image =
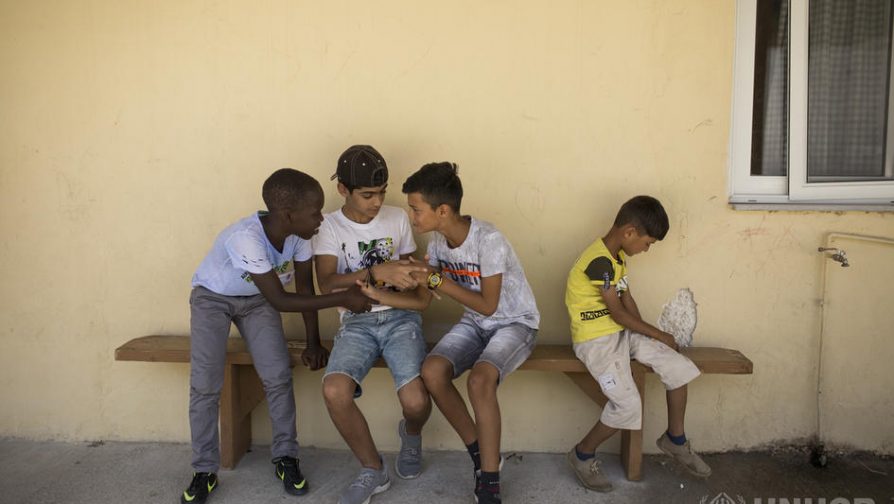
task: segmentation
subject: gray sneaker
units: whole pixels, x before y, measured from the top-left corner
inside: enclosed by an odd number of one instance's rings
[[[368,504],[372,496],[385,491],[389,488],[391,483],[388,476],[388,472],[383,459],[383,466],[381,470],[377,470],[364,467],[354,481],[343,491],[338,500],[338,504]]]
[[[422,440],[421,435],[411,435],[406,432],[406,421],[401,419],[398,426],[398,432],[401,442],[401,447],[395,463],[395,471],[398,476],[403,479],[412,479],[417,477],[421,474],[422,468]]]
[[[656,442],[657,446],[665,453],[671,456],[685,468],[691,474],[699,477],[706,478],[710,476],[712,472],[711,468],[703,461],[701,457],[692,450],[689,440],[683,445],[677,445],[673,443],[665,432]]]
[[[576,454],[576,449],[574,446],[568,453],[566,457],[568,463],[574,472],[581,484],[586,488],[600,492],[608,492],[613,489],[613,485],[601,471],[601,462],[595,458],[585,461],[581,461]]]

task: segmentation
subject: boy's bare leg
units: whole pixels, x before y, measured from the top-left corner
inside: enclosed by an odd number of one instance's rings
[[[403,415],[406,421],[406,433],[412,435],[419,435],[431,412],[431,400],[421,378],[418,377],[406,384],[398,390],[398,398],[403,410]]]
[[[619,429],[607,426],[600,421],[599,421],[578,444],[575,449],[584,454],[590,454],[595,453],[596,449],[605,441],[615,434]]]
[[[687,386],[684,385],[676,389],[666,391],[668,419],[668,432],[674,436],[682,436],[684,433],[684,422],[687,399]]]
[[[485,362],[479,362],[471,370],[468,381],[468,389],[470,401],[474,411],[481,457],[481,469],[485,472],[499,472],[501,424],[501,416],[497,396],[497,388],[499,381],[499,371],[492,364]]]
[[[465,445],[469,445],[477,440],[476,426],[469,413],[465,402],[453,383],[453,365],[445,358],[438,356],[428,356],[423,363],[422,373],[425,385],[439,409],[450,424],[458,434]]]
[[[357,383],[347,375],[339,374],[332,374],[325,377],[323,383],[323,396],[331,418],[337,429],[363,467],[381,470],[382,464],[378,451],[371,436],[367,422],[354,401],[353,394]]]

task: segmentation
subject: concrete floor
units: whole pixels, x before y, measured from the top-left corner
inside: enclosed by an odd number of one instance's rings
[[[705,456],[714,473],[706,482],[692,478],[664,456],[645,456],[643,482],[625,481],[616,455],[599,454],[608,475],[615,483],[615,491],[602,495],[583,489],[566,466],[563,454],[522,453],[509,455],[503,470],[503,501],[509,503],[597,503],[778,504],[894,504],[894,459],[861,454],[831,458],[827,468],[817,469],[808,463],[806,453],[790,449],[773,452],[725,453]],[[191,479],[190,448],[185,444],[100,442],[77,444],[0,439],[0,504],[69,503],[176,503]],[[335,503],[342,488],[349,483],[359,468],[349,451],[303,448],[300,465],[312,489],[308,495],[296,498],[285,494],[269,462],[268,447],[258,446],[243,459],[236,470],[220,472],[220,487],[207,502],[217,504],[240,503]],[[407,481],[392,477],[391,489],[373,498],[371,503],[471,503],[471,469],[467,454],[459,452],[425,452],[425,471],[418,479]],[[390,465],[395,455],[385,455]]]

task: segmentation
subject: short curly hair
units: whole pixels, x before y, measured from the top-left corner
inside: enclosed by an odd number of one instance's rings
[[[262,190],[262,197],[269,211],[281,209],[291,209],[299,207],[310,193],[322,194],[322,189],[318,181],[311,176],[300,171],[289,168],[283,168],[276,171],[265,180]]]

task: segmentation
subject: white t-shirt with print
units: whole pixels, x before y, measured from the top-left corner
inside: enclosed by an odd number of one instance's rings
[[[347,218],[340,209],[325,215],[318,233],[312,240],[314,255],[329,255],[337,257],[337,273],[342,274],[362,270],[377,264],[398,260],[401,255],[413,253],[416,248],[407,214],[399,208],[383,205],[374,219],[365,224],[355,222]],[[373,305],[372,312],[392,308],[385,305]]]
[[[288,268],[293,261],[302,262],[312,258],[311,242],[294,235],[289,235],[284,243],[282,252],[278,251],[268,240],[259,217],[264,212],[258,212],[229,226],[218,235],[211,250],[204,259],[193,276],[192,287],[202,286],[218,294],[229,296],[245,296],[256,295],[260,292],[251,279],[250,274],[261,274],[275,270],[284,286],[293,280],[295,267]]]
[[[496,312],[490,316],[485,316],[465,306],[466,311],[480,327],[486,330],[514,323],[520,323],[535,329],[539,328],[540,317],[534,296],[525,276],[524,271],[511,245],[501,233],[490,223],[471,218],[470,230],[464,242],[456,248],[450,248],[442,234],[434,232],[428,246],[427,252],[430,264],[441,268],[444,275],[463,287],[476,292],[481,292],[481,278],[502,274],[502,283],[499,302]]]

